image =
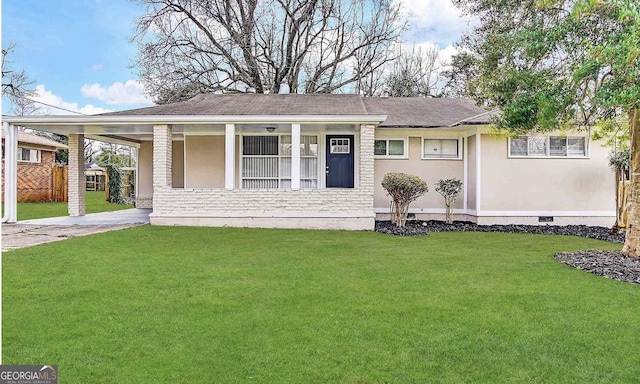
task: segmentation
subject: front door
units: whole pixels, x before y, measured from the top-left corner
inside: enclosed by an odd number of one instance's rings
[[[354,188],[354,135],[328,135],[326,149],[326,188]]]

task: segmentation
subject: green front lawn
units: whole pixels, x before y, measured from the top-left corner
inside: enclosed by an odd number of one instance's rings
[[[3,257],[3,364],[58,364],[60,381],[66,383],[582,383],[636,383],[640,375],[637,350],[640,343],[640,286],[599,277],[555,262],[553,252],[592,248],[619,249],[620,245],[574,237],[492,233],[436,233],[420,238],[399,238],[375,233],[145,226],[8,252]]]
[[[39,203],[17,203],[18,217],[18,221],[52,217],[68,216],[68,204],[65,202],[43,202]],[[105,191],[87,191],[85,195],[85,205],[87,214],[94,213],[120,210],[133,208],[133,205],[123,205],[113,204],[105,201]]]

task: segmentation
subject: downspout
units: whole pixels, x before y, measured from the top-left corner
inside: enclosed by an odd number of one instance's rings
[[[2,223],[15,223],[17,220],[17,131],[16,127],[6,122],[3,123],[3,128],[5,135],[5,161],[4,174],[5,178],[4,199],[4,214],[2,218]]]

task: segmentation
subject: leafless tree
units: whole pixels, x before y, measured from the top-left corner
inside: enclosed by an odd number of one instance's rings
[[[12,68],[13,61],[9,57],[13,52],[16,46],[15,43],[10,43],[7,48],[2,49],[1,67],[2,77],[2,98],[6,97],[11,102],[13,107],[12,112],[17,115],[28,115],[33,113],[36,109],[35,104],[29,98],[35,94],[35,90],[32,88],[34,81],[29,78],[24,70],[17,71]]]
[[[149,94],[160,102],[168,102],[186,98],[196,93],[217,91],[240,92],[252,87],[259,93],[269,92],[277,93],[282,85],[287,85],[291,93],[338,92],[355,86],[359,79],[367,76],[395,57],[391,48],[406,25],[400,16],[398,3],[391,0],[136,0],[146,7],[146,13],[137,22],[137,29],[133,41],[139,42],[139,52],[135,64]]]
[[[438,62],[439,50],[435,47],[424,50],[420,47],[413,45],[410,50],[404,50],[399,53],[398,59],[394,61],[391,71],[386,77],[385,86],[390,96],[397,97],[430,97],[436,95],[437,77],[439,66]]]

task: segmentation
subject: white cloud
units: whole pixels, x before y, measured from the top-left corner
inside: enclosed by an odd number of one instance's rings
[[[418,42],[431,42],[441,47],[446,47],[459,40],[463,32],[469,30],[469,23],[463,15],[460,9],[456,8],[450,0],[395,0],[400,4],[402,12],[407,18],[410,24],[410,31],[404,36],[408,40]]]
[[[37,114],[56,115],[65,115],[72,114],[72,112],[77,112],[88,115],[102,113],[110,112],[113,110],[106,109],[89,104],[83,106],[79,106],[78,103],[68,102],[64,101],[61,97],[54,94],[49,90],[46,89],[44,85],[38,85],[36,88],[36,95],[32,97],[32,99],[43,104],[38,104]]]
[[[96,99],[111,105],[149,105],[153,104],[151,99],[144,95],[144,90],[143,86],[139,81],[133,80],[127,80],[124,84],[120,82],[116,82],[108,86],[104,86],[98,83],[90,84],[92,85],[86,84],[81,87],[81,92],[84,97]]]

